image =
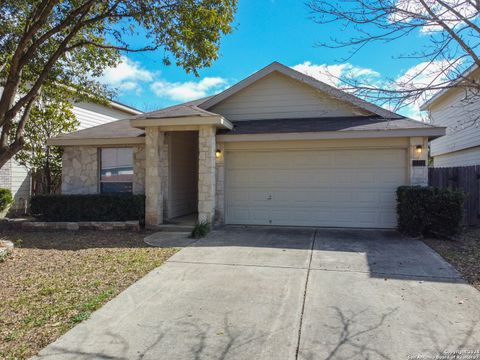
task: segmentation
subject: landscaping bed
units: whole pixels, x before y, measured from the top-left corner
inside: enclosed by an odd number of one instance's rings
[[[33,355],[78,323],[88,318],[91,313],[174,254],[176,250],[169,248],[154,248],[144,244],[143,239],[147,234],[140,232],[99,232],[93,231],[63,232],[30,232],[18,231],[1,231],[0,240],[11,240],[15,245],[13,253],[0,264],[0,358],[26,358]]]
[[[423,240],[425,243],[437,252],[460,272],[465,280],[479,290],[480,290],[480,228],[473,228],[472,229],[468,229],[454,240],[432,239],[428,238]]]

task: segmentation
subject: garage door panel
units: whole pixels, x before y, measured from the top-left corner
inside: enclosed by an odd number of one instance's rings
[[[395,191],[397,187],[406,183],[406,151],[401,149],[361,150],[335,149],[337,150],[319,150],[231,151],[226,154],[226,222],[236,224],[360,227],[392,227],[396,226],[395,201]]]

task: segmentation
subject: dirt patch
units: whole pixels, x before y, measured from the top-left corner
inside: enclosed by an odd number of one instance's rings
[[[107,232],[84,231],[76,232],[4,232],[0,232],[0,240],[11,240],[15,245],[15,252],[0,264],[0,358],[26,358],[33,355],[78,323],[88,318],[92,312],[170,257],[177,251],[171,248],[152,248],[142,242],[147,233]]]
[[[425,243],[437,252],[460,272],[465,280],[479,290],[480,290],[480,229],[476,228],[467,230],[455,240],[429,239],[424,239]]]

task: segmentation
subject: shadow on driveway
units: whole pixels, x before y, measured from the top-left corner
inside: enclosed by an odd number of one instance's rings
[[[232,226],[211,232],[207,237],[192,243],[183,251],[173,257],[170,261],[228,264],[239,265],[292,267],[331,271],[345,271],[367,273],[372,277],[379,278],[432,281],[437,282],[462,282],[461,275],[435,252],[421,241],[404,237],[395,231],[384,230],[338,229],[247,227]],[[170,241],[167,245],[172,246]]]
[[[76,327],[40,353],[40,359],[206,359],[264,360],[331,359],[407,359],[411,356],[435,356],[446,351],[475,350],[480,348],[480,295],[474,288],[462,282],[457,273],[432,250],[419,241],[402,238],[398,233],[386,231],[264,228],[227,228],[211,232],[207,237],[188,246],[94,313],[91,318]]]

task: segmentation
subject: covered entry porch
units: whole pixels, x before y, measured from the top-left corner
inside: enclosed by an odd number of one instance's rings
[[[175,218],[196,216],[198,222],[214,222],[215,209],[216,128],[225,128],[229,129],[233,126],[222,117],[217,115],[208,116],[204,115],[166,118],[151,118],[145,119],[139,118],[131,120],[131,125],[137,127],[145,129],[145,187],[146,205],[145,222],[147,227],[153,228],[168,222]]]

